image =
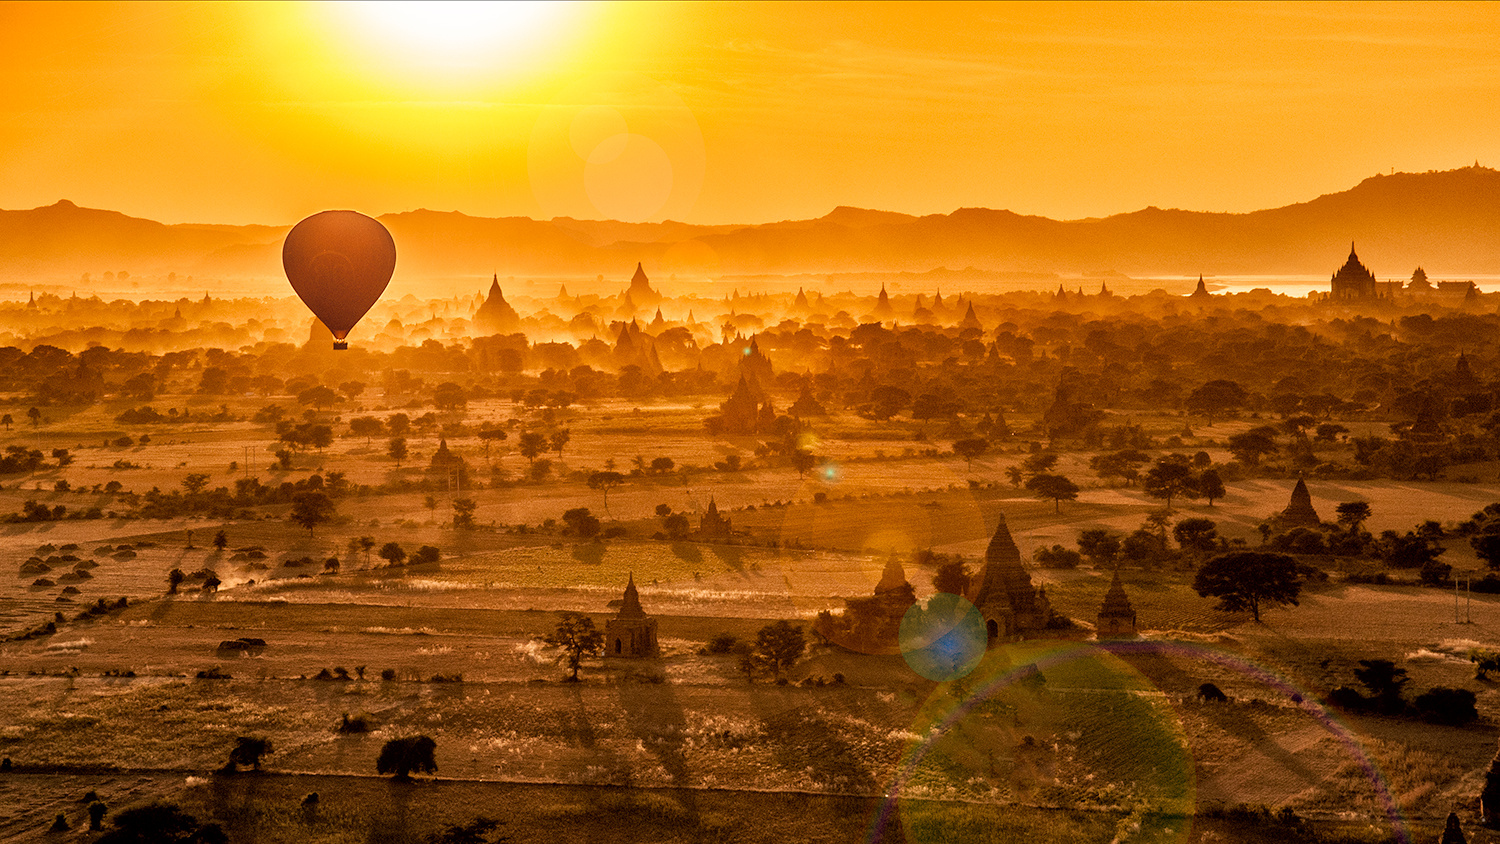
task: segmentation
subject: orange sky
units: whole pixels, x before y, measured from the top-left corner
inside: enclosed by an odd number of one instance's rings
[[[443,9],[416,20],[400,20],[401,9],[350,4],[0,3],[0,208],[29,208],[63,199],[165,221],[288,223],[329,206],[379,213],[424,207],[477,214],[747,222],[818,216],[841,204],[927,214],[978,205],[1062,218],[1104,215],[1151,206],[1236,211],[1276,206],[1347,188],[1376,172],[1500,164],[1500,4],[1044,4],[589,4]]]

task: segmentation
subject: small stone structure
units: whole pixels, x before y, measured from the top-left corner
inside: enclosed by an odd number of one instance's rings
[[[1097,638],[1102,639],[1134,638],[1137,634],[1136,614],[1125,592],[1117,568],[1113,574],[1112,582],[1103,600],[1097,622]]]
[[[1308,489],[1303,478],[1299,478],[1292,492],[1289,504],[1279,517],[1281,524],[1287,527],[1306,526],[1316,527],[1321,523],[1321,519],[1313,507]]]
[[[714,498],[711,496],[707,508],[700,518],[699,535],[704,538],[713,539],[727,539],[731,533],[731,523],[729,518],[721,515],[717,508]]]
[[[657,620],[644,612],[632,574],[625,589],[621,609],[615,618],[606,621],[605,634],[605,658],[633,658],[654,657],[659,655],[657,635]]]
[[[1035,588],[1022,562],[1020,552],[1009,531],[1002,513],[997,528],[987,549],[984,568],[977,577],[978,583],[970,599],[984,619],[989,646],[1044,631],[1053,615],[1044,590]]]
[[[871,597],[845,598],[845,609],[837,615],[829,611],[820,612],[812,628],[828,641],[854,651],[873,654],[900,652],[900,626],[908,610],[917,603],[914,589],[908,581],[898,557],[893,553],[888,560]]]

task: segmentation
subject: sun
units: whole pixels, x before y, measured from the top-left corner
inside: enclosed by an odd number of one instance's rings
[[[523,67],[556,46],[555,41],[578,11],[579,3],[536,0],[505,0],[501,2],[455,2],[451,0],[374,0],[363,2],[327,4],[342,18],[347,31],[356,33],[390,63],[437,71],[448,69],[466,72],[482,69],[504,70]]]

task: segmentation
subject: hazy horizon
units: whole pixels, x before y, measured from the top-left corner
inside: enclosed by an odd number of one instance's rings
[[[946,6],[545,4],[423,6],[416,17],[398,4],[90,4],[9,3],[0,8],[7,49],[1,61],[15,94],[0,106],[0,208],[36,208],[62,199],[170,223],[268,224],[339,206],[384,213],[421,207],[455,209],[474,215],[731,224],[815,218],[840,205],[922,215],[980,206],[1060,219],[1088,219],[1152,206],[1226,213],[1276,207],[1345,188],[1374,173],[1444,169],[1500,159],[1500,115],[1475,105],[1495,100],[1498,9],[1490,4],[1191,4]]]

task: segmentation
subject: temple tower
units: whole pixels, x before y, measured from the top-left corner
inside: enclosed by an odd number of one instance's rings
[[[606,621],[605,638],[605,657],[610,658],[633,658],[654,657],[659,655],[657,635],[657,620],[644,612],[632,574],[625,589],[621,609],[615,618]]]

